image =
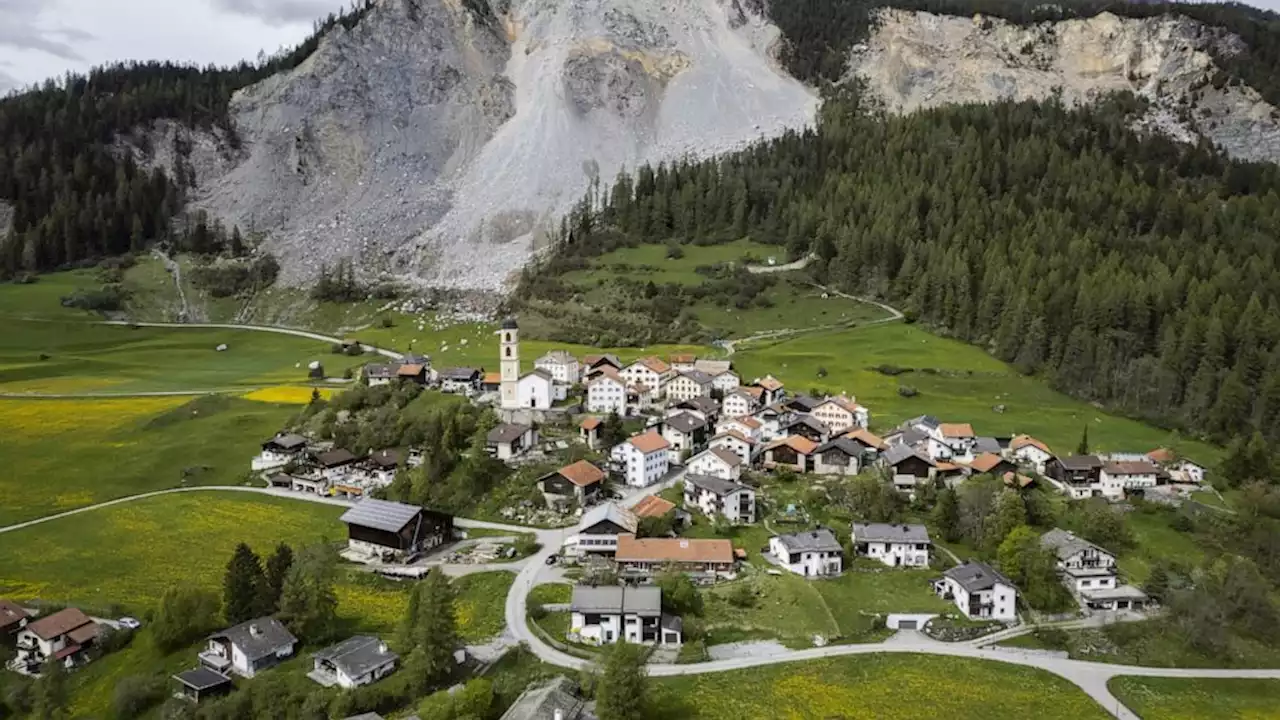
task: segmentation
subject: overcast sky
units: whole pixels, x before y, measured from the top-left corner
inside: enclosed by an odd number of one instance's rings
[[[311,31],[313,20],[349,4],[344,0],[0,0],[0,91],[37,82],[45,78],[113,61],[165,59],[201,63],[229,64],[298,43]],[[1254,0],[1252,4],[1280,11],[1280,0]]]

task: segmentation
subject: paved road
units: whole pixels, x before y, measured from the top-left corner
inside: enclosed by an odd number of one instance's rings
[[[289,335],[330,343],[341,343],[343,339],[314,332],[284,327],[240,324],[222,323],[181,323],[117,321],[102,321],[101,324],[121,326],[155,327],[166,328],[197,328],[228,329],[265,332]],[[368,353],[376,353],[392,359],[399,360],[404,356],[400,353],[370,345],[361,344],[362,349]]]
[[[30,392],[6,392],[0,393],[0,398],[29,399],[66,399],[89,398],[124,398],[147,397],[198,396],[211,394],[246,393],[261,389],[270,386],[257,385],[253,386],[197,390],[167,391],[117,392],[100,392],[60,393],[54,394]]]

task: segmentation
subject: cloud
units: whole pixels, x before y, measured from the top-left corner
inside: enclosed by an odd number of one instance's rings
[[[51,8],[41,0],[0,0],[0,46],[21,50],[39,51],[65,60],[76,61],[83,60],[84,56],[74,45],[92,40],[95,36],[82,29],[63,27],[46,27],[41,21],[42,13]]]
[[[313,21],[335,11],[337,4],[332,0],[212,0],[214,8],[261,20],[273,25],[282,25]],[[15,0],[0,0],[1,3]]]

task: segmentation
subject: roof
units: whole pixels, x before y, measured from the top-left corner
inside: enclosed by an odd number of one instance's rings
[[[661,615],[661,589],[654,585],[629,587],[617,585],[595,587],[575,585],[572,592],[571,607],[572,612],[619,614],[634,614],[656,616]]]
[[[776,538],[784,548],[790,552],[842,552],[842,547],[832,531],[826,528],[818,528],[813,530],[778,535]]]
[[[978,453],[989,453],[1000,454],[1003,450],[998,439],[987,436],[980,436],[975,438],[972,450]]]
[[[768,391],[776,391],[781,389],[785,386],[783,383],[771,375],[767,375],[765,378],[756,380],[754,384]]]
[[[0,629],[7,628],[15,625],[32,616],[25,609],[13,602],[5,599],[0,599]]]
[[[35,620],[28,623],[25,630],[30,631],[42,640],[51,640],[78,628],[94,622],[85,613],[77,608],[72,607],[64,609],[47,616]]]
[[[705,420],[695,415],[685,412],[678,414],[668,418],[663,422],[666,426],[683,433],[691,433],[707,425]]]
[[[637,364],[641,365],[656,373],[661,374],[668,372],[670,369],[670,365],[661,359],[655,356],[649,356],[638,359],[632,364],[633,366]]]
[[[505,712],[499,720],[556,720],[556,712],[560,711],[560,720],[580,720],[583,714],[585,703],[577,693],[577,689],[573,682],[563,676],[559,676],[545,683],[527,688]]]
[[[675,364],[694,364],[697,359],[695,354],[674,354],[669,356],[670,363]]]
[[[549,351],[535,361],[541,364],[541,362],[561,364],[577,363],[576,357],[566,350],[559,349]]]
[[[926,525],[918,525],[874,523],[868,524],[852,523],[852,534],[855,541],[865,542],[931,543]]]
[[[391,449],[384,449],[375,452],[370,455],[370,460],[374,463],[384,468],[395,467],[399,466],[402,461],[402,454],[399,450]]]
[[[898,442],[894,445],[911,446],[916,446],[928,440],[929,436],[922,431],[914,427],[908,427],[897,432]]]
[[[720,405],[715,399],[708,396],[699,396],[679,403],[677,407],[688,407],[702,412],[706,414],[712,414],[718,411]]]
[[[551,383],[554,379],[554,376],[547,370],[541,368],[537,368],[520,376],[520,380],[531,377],[536,377]]]
[[[725,420],[726,423],[737,423],[753,430],[758,429],[762,427],[762,423],[753,417],[749,416],[741,416]]]
[[[488,444],[497,444],[510,443],[517,440],[532,429],[530,425],[514,423],[502,423],[490,430],[486,438]]]
[[[717,376],[731,371],[732,365],[731,361],[724,360],[699,359],[695,361],[695,368],[712,375]]]
[[[100,633],[100,626],[93,622],[89,623],[70,630],[67,634],[68,641],[74,643],[83,645],[98,637]]]
[[[507,317],[502,321],[501,325],[501,329],[518,329],[518,325],[517,320],[513,317]]]
[[[414,377],[421,374],[426,371],[426,366],[422,364],[402,364],[398,369],[397,374],[402,377]]]
[[[656,538],[639,539],[632,535],[619,535],[615,559],[619,562],[637,561],[646,562],[662,562],[711,563],[728,564],[733,562],[733,552],[732,543],[726,539]]]
[[[807,412],[812,410],[821,405],[825,401],[814,398],[810,396],[801,394],[793,397],[785,401],[784,405],[791,407],[798,407]]]
[[[1176,453],[1168,448],[1156,448],[1145,455],[1152,461],[1158,463],[1165,464],[1173,462],[1177,459]]]
[[[1047,445],[1041,441],[1029,435],[1022,434],[1014,437],[1010,443],[1010,450],[1016,451],[1025,447],[1034,447],[1039,449],[1048,454],[1052,455],[1051,451]]]
[[[825,434],[830,432],[830,428],[822,421],[810,415],[799,415],[786,424],[783,429],[787,429],[801,425],[808,427],[820,433]]]
[[[1110,475],[1133,475],[1156,474],[1159,470],[1156,466],[1149,461],[1141,460],[1139,461],[1114,461],[1105,463],[1103,467],[1103,471]]]
[[[980,473],[989,473],[1002,463],[1008,463],[1003,457],[989,452],[985,452],[977,456],[968,464],[972,469]]]
[[[1019,488],[1025,488],[1031,485],[1035,482],[1034,478],[1019,473],[1011,472],[1005,472],[1002,477],[1004,484],[1011,487],[1016,484]]]
[[[413,364],[430,365],[430,359],[428,355],[417,353],[404,353],[401,358],[401,362],[407,364]]]
[[[1101,468],[1102,462],[1098,457],[1091,455],[1075,455],[1057,459],[1065,470],[1092,470]]]
[[[601,418],[597,416],[587,416],[580,424],[580,428],[590,431],[600,426],[603,422]]]
[[[666,450],[670,447],[670,443],[655,431],[650,430],[644,433],[629,438],[627,442],[645,454]]]
[[[343,448],[334,448],[334,449],[316,454],[315,459],[321,466],[328,467],[333,467],[354,462],[358,458],[351,452]]]
[[[913,447],[906,445],[894,445],[884,452],[882,456],[884,462],[891,466],[896,465],[912,457],[917,458],[927,463],[932,466],[935,465],[934,461],[928,457],[922,454]]]
[[[937,427],[943,437],[954,438],[973,438],[975,434],[971,424],[967,423],[942,423]]]
[[[210,639],[225,639],[237,647],[251,662],[275,653],[278,647],[297,643],[297,639],[288,631],[280,621],[273,617],[266,616],[245,622],[210,635]]]
[[[626,381],[611,367],[607,367],[600,370],[588,385],[594,385],[606,378],[620,385],[626,386]]]
[[[853,400],[845,396],[831,396],[822,400],[815,408],[828,404],[832,404],[851,413],[855,413],[862,407]]]
[[[739,432],[731,429],[717,434],[710,440],[713,442],[718,439],[724,437],[730,437],[750,445],[754,445],[756,441],[743,435]]]
[[[295,449],[306,445],[307,439],[301,435],[293,433],[284,433],[275,436],[263,444],[271,444],[286,449]]]
[[[388,650],[384,642],[377,637],[357,635],[313,654],[314,658],[331,661],[334,666],[350,677],[359,677],[374,669],[398,660],[399,656],[395,653]]]
[[[838,450],[849,456],[856,457],[860,457],[863,451],[863,446],[847,436],[843,436],[832,440],[818,447],[815,452],[822,454],[834,450]]]
[[[936,417],[929,415],[921,415],[906,421],[903,425],[909,427],[922,426],[933,429],[939,428],[941,424]]]
[[[501,372],[485,372],[482,378],[482,383],[486,385],[496,385],[501,383]]]
[[[480,372],[474,368],[462,367],[455,367],[453,368],[444,368],[439,371],[439,376],[441,380],[462,381],[473,381]]]
[[[1082,538],[1069,531],[1059,528],[1054,528],[1040,537],[1040,543],[1042,547],[1053,549],[1060,560],[1065,560],[1087,549],[1093,549],[1111,555],[1111,554],[1101,547]]]
[[[734,391],[737,392],[741,392],[750,396],[754,401],[759,402],[763,395],[764,389],[760,387],[748,386],[741,386]]]
[[[398,371],[398,366],[387,364],[366,364],[363,371],[365,376],[371,378],[389,378],[395,375]]]
[[[395,533],[402,529],[424,510],[420,506],[367,498],[350,508],[341,516],[340,521],[349,525],[357,525]]]
[[[675,508],[675,504],[660,497],[655,495],[649,495],[641,499],[636,505],[632,507],[632,511],[638,518],[651,517],[660,517],[664,516]]]
[[[638,528],[638,519],[633,512],[614,503],[611,502],[595,506],[583,514],[578,528],[584,530],[606,521],[610,522],[632,533]]]
[[[948,569],[942,574],[960,584],[965,590],[971,593],[990,589],[997,583],[1001,583],[1011,587],[1015,587],[1011,581],[986,563],[975,561],[971,561]]]
[[[878,450],[882,450],[887,446],[884,440],[878,436],[863,428],[858,428],[845,434],[843,437],[857,441],[867,446]]]
[[[595,465],[585,460],[579,460],[558,470],[557,473],[565,478],[575,485],[581,487],[592,485],[605,479],[606,473]]]
[[[623,367],[622,363],[616,355],[610,354],[589,354],[584,356],[583,363],[588,366],[593,367],[602,363],[608,363],[619,369]]]
[[[791,435],[786,437],[777,439],[765,446],[764,450],[766,451],[783,446],[787,446],[804,455],[810,455],[819,447],[818,443],[803,437],[795,435]]]
[[[680,372],[680,375],[689,379],[700,385],[707,385],[712,383],[714,379],[711,375],[701,370],[694,369]]]
[[[171,676],[183,685],[197,691],[202,691],[217,687],[231,682],[229,677],[204,666],[200,666]]]
[[[708,453],[718,458],[731,468],[737,467],[742,464],[742,459],[737,453],[727,450],[722,447],[713,447],[703,452]]]
[[[725,496],[743,490],[749,490],[749,487],[737,482],[716,477],[704,475],[687,474],[683,477],[685,483],[712,493],[718,496]]]
[[[385,720],[381,715],[375,712],[371,712],[367,713],[361,713],[361,714],[344,718],[344,720]]]

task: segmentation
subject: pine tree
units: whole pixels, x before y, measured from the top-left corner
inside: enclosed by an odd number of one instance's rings
[[[234,625],[259,617],[265,609],[263,602],[264,596],[265,575],[259,558],[246,543],[241,543],[237,546],[225,572],[223,586],[223,607],[224,615],[228,623]]]
[[[1081,438],[1077,446],[1076,451],[1076,455],[1088,455],[1090,450],[1088,434],[1088,426],[1086,425],[1083,429]]]
[[[275,612],[279,607],[282,591],[289,571],[294,561],[294,554],[290,546],[282,542],[278,545],[266,564],[264,586],[266,593],[265,605],[269,608],[269,612]]]
[[[1143,591],[1151,598],[1159,603],[1165,602],[1169,589],[1169,576],[1167,568],[1163,562],[1158,562],[1153,565],[1146,581],[1143,585]]]
[[[336,571],[336,559],[332,550],[324,545],[306,548],[289,569],[283,586],[279,604],[280,619],[286,623],[292,632],[308,643],[314,644],[328,642],[335,633],[337,620],[336,613],[337,599],[334,587]]]
[[[598,717],[602,720],[643,720],[647,717],[648,703],[648,684],[644,667],[643,647],[620,641],[606,652],[596,697]]]
[[[433,687],[447,680],[454,667],[454,653],[459,643],[454,592],[448,577],[439,572],[434,572],[414,588],[413,594],[418,596],[410,600],[410,609],[417,612],[406,619],[407,627],[401,628],[409,638],[411,651],[409,669],[413,673],[415,681],[423,687]]]
[[[953,542],[959,539],[960,533],[960,510],[958,497],[955,490],[949,486],[940,491],[932,513],[932,520],[945,541]]]
[[[1017,491],[1006,489],[998,495],[993,513],[993,518],[987,525],[986,547],[995,550],[1005,540],[1006,536],[1016,528],[1027,523],[1027,514],[1024,500]]]

